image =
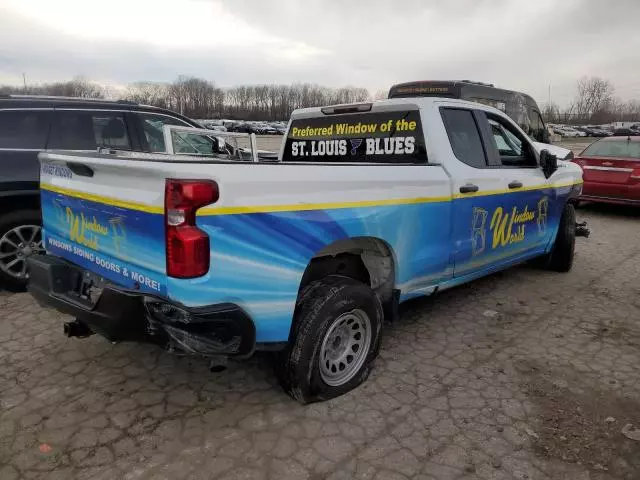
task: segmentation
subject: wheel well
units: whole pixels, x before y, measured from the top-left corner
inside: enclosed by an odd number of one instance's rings
[[[337,241],[325,247],[311,259],[303,275],[299,292],[308,284],[323,277],[334,274],[343,275],[363,282],[371,287],[378,296],[383,304],[392,299],[395,282],[395,262],[392,250],[385,241],[372,237],[356,237]]]
[[[39,195],[35,194],[30,194],[26,195],[12,195],[0,197],[0,214],[4,214],[18,210],[40,210],[40,202]]]

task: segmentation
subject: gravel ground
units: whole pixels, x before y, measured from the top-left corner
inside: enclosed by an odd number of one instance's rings
[[[214,375],[203,361],[172,356],[155,347],[130,344],[112,345],[97,336],[82,340],[64,338],[62,330],[63,315],[38,307],[27,294],[0,294],[0,479],[30,478],[141,479],[432,479],[640,479],[640,397],[640,255],[638,211],[592,207],[578,212],[592,227],[592,238],[578,239],[576,265],[570,274],[555,274],[523,266],[403,307],[400,321],[386,328],[381,354],[368,381],[353,393],[325,403],[301,407],[278,388],[266,356],[259,356]]]

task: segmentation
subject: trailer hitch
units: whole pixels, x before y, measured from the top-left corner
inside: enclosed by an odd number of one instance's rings
[[[588,238],[590,234],[590,230],[587,226],[587,222],[585,221],[583,222],[576,222],[575,225],[575,235],[578,237],[583,237]]]

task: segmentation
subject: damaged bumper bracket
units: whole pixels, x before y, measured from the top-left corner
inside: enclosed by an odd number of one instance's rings
[[[74,317],[93,332],[100,334],[112,342],[131,341],[154,343],[174,352],[205,356],[220,356],[248,357],[254,352],[256,342],[255,325],[246,312],[236,304],[226,303],[200,307],[189,307],[174,303],[169,300],[123,289],[111,284],[101,285],[101,293],[93,300],[77,294],[75,287],[86,271],[58,257],[37,255],[29,258],[28,263],[30,275],[29,291],[40,304],[57,310]]]

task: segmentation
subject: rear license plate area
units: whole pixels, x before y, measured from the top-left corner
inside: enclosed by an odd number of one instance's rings
[[[89,308],[93,308],[98,301],[106,284],[105,279],[89,271],[79,269],[73,272],[70,284],[70,289],[65,296],[77,303]]]

